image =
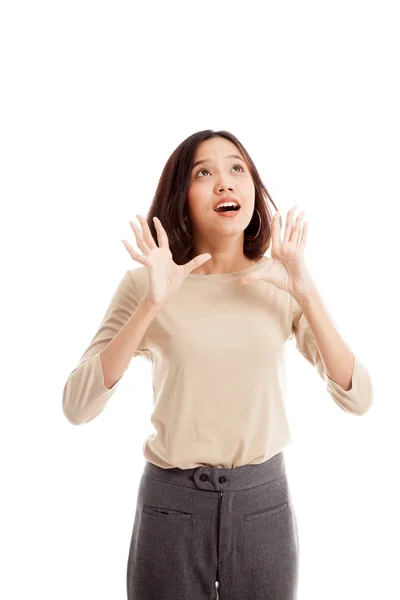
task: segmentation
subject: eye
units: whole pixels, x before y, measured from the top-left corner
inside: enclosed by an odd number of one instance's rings
[[[244,173],[244,168],[239,164],[234,164],[232,168],[239,167]],[[208,172],[210,172],[207,169],[203,168],[204,169],[200,169],[197,173],[196,176],[205,171]]]

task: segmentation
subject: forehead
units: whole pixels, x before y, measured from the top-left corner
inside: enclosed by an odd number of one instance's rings
[[[221,155],[225,156],[225,155],[234,153],[240,155],[242,154],[237,147],[231,141],[224,138],[217,137],[201,142],[195,152],[194,160],[198,160],[206,158],[212,159]]]

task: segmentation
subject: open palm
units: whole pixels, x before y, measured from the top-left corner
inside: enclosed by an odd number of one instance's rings
[[[264,266],[256,271],[248,274],[241,279],[239,283],[243,285],[259,279],[264,280],[274,285],[279,288],[292,294],[301,294],[305,293],[310,289],[311,279],[304,261],[304,251],[307,239],[308,222],[305,222],[300,235],[300,228],[304,210],[299,213],[293,227],[293,218],[295,210],[298,206],[293,206],[288,213],[283,241],[280,240],[281,234],[280,218],[279,211],[275,214],[272,225],[272,243],[271,258],[268,258]]]

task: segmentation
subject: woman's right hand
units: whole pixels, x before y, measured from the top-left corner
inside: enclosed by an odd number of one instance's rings
[[[137,245],[142,251],[144,256],[136,252],[126,240],[122,240],[129,253],[134,260],[147,267],[149,278],[149,288],[145,298],[151,306],[161,307],[169,301],[174,294],[179,290],[188,274],[211,258],[209,253],[200,254],[184,265],[177,265],[173,260],[166,232],[159,219],[155,216],[154,220],[159,246],[155,243],[146,219],[140,215],[136,215],[142,226],[142,232],[133,221],[129,221],[135,235]]]

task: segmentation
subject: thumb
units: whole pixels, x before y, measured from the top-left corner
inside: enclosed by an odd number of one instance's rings
[[[185,266],[185,271],[186,275],[189,274],[195,269],[200,266],[204,263],[211,258],[211,254],[208,253],[204,253],[197,256],[188,262]]]
[[[257,273],[251,273],[242,277],[239,281],[240,285],[244,285],[250,283],[259,279],[265,279],[264,275],[263,278],[259,273],[255,272]]]

